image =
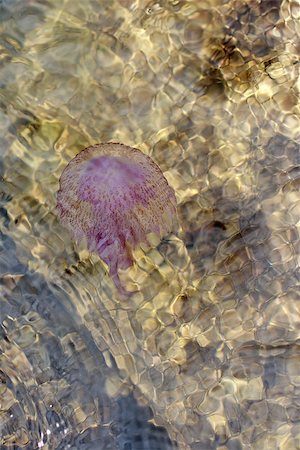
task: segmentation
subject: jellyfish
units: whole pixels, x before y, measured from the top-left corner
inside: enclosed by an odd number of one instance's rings
[[[133,265],[133,250],[140,246],[149,247],[149,235],[154,234],[161,239],[173,230],[177,222],[176,217],[176,201],[174,191],[169,185],[161,170],[152,159],[137,149],[118,143],[95,144],[84,149],[71,160],[62,173],[60,180],[60,186],[57,195],[57,212],[62,225],[68,229],[76,241],[85,239],[89,252],[96,252],[109,268],[110,275],[120,293],[129,295],[120,279],[120,270],[125,270]]]

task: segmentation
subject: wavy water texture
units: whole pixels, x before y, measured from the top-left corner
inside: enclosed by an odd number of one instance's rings
[[[89,0],[37,1],[5,0],[0,3],[0,82],[1,214],[0,383],[0,447],[4,449],[155,450],[227,450],[299,449],[299,370],[300,366],[299,279],[299,200],[299,4],[293,0],[206,0],[200,1]],[[176,193],[180,231],[154,245],[133,251],[136,263],[129,271],[126,287],[139,287],[125,302],[118,297],[112,281],[98,255],[89,253],[80,238],[76,244],[56,216],[56,194],[63,169],[82,149],[100,142],[123,142],[151,157]]]

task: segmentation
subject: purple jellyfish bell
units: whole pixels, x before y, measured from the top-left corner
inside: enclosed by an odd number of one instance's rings
[[[60,188],[57,195],[57,209],[59,218],[62,224],[71,231],[76,240],[86,238],[89,251],[98,253],[100,257],[109,267],[111,276],[120,293],[129,294],[122,285],[119,276],[119,270],[126,269],[133,264],[132,250],[141,244],[149,245],[147,237],[150,233],[154,233],[161,238],[172,230],[176,222],[176,201],[174,191],[168,184],[160,169],[150,158],[137,149],[119,143],[96,144],[83,150],[71,160],[63,172],[60,179]]]

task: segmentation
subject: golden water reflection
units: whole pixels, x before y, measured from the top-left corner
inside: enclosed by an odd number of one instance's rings
[[[170,1],[146,2],[141,0],[27,1],[10,0],[0,4],[0,59],[1,231],[1,376],[0,395],[1,447],[8,448],[147,450],[172,449],[193,450],[300,449],[299,406],[299,218],[299,4],[293,0],[245,2],[241,0]],[[119,299],[102,262],[75,243],[57,221],[55,207],[59,176],[69,160],[81,149],[96,142],[119,141],[141,149],[157,162],[177,195],[180,228],[150,252],[136,251],[137,265],[124,277],[140,291],[126,302]]]

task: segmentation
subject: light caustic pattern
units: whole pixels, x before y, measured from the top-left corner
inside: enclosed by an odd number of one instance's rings
[[[129,294],[121,284],[118,271],[126,269],[133,264],[132,250],[140,244],[149,247],[150,243],[148,238],[151,233],[162,237],[174,228],[176,216],[176,201],[174,192],[167,182],[158,166],[147,156],[137,149],[116,143],[109,143],[92,146],[81,151],[66,167],[60,179],[60,189],[57,196],[57,208],[60,220],[73,234],[77,240],[86,238],[89,250],[98,253],[102,260],[106,262],[110,269],[110,273],[120,293],[125,295]]]
[[[300,7],[296,0],[83,0],[19,1],[0,1],[0,228],[0,273],[3,277],[0,300],[0,448],[30,450],[34,449],[145,450],[254,450],[269,449],[292,450],[300,448],[300,349],[299,257],[300,253],[299,144],[300,135],[299,82]],[[104,236],[96,235],[108,229],[109,214],[101,215],[101,204],[92,208],[84,197],[98,198],[98,187],[92,192],[90,180],[98,165],[122,177],[106,176],[105,193],[141,166],[130,156],[130,164],[109,155],[78,163],[78,177],[72,177],[67,199],[70,223],[62,217],[70,231],[60,223],[55,212],[59,180],[68,163],[67,174],[81,150],[98,142],[122,142],[141,150],[140,158],[150,155],[175,191],[180,234],[173,234],[148,250],[144,235],[154,244],[147,230],[127,234],[115,261]],[[123,301],[98,255],[86,250],[85,243],[73,245],[76,232],[78,241],[86,241],[116,272],[127,291],[139,290]],[[124,218],[134,203],[128,197],[125,205],[119,196],[115,199]],[[73,193],[81,194],[82,216]],[[138,186],[145,175],[144,171],[135,178]],[[144,215],[151,211],[141,202]],[[91,224],[105,224],[93,231]],[[123,270],[133,259],[133,267]]]

